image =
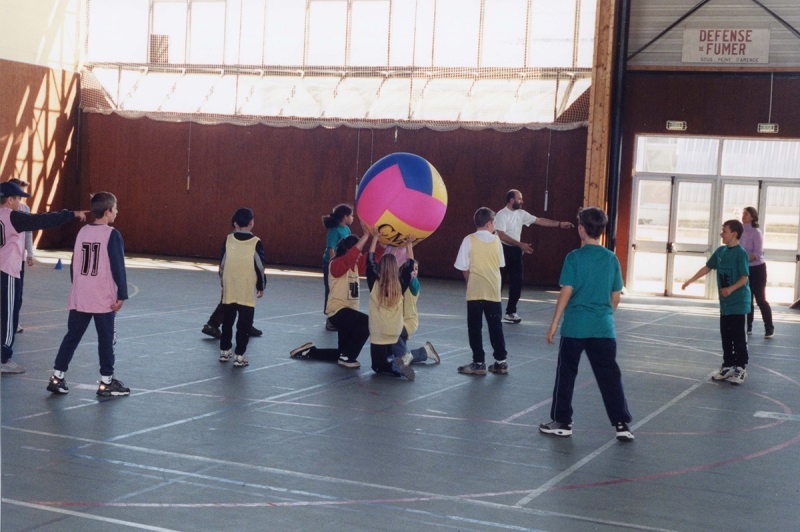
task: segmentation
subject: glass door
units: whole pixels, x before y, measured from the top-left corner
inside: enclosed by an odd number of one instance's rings
[[[709,297],[708,277],[701,278],[683,291],[680,286],[706,264],[713,240],[717,240],[716,229],[712,224],[712,214],[715,182],[707,180],[702,181],[686,179],[676,179],[676,186],[673,211],[674,229],[668,250],[668,268],[665,295],[674,295],[704,297]]]
[[[800,257],[800,186],[789,186],[768,182],[763,184],[762,204],[759,210],[761,230],[764,234],[764,255],[767,266],[767,298],[769,302],[784,303],[791,303],[800,297],[797,289],[800,285],[800,274],[798,266]]]
[[[633,291],[663,294],[666,280],[666,250],[669,239],[673,183],[671,179],[656,179],[641,179],[635,184],[634,199],[636,207],[629,256],[629,286]]]
[[[694,283],[685,292],[680,289],[681,285],[705,264],[710,248],[710,239],[717,236],[712,232],[712,216],[715,182],[701,178],[638,178],[635,187],[636,214],[629,256],[629,285],[633,291],[670,295],[707,296],[706,277]]]

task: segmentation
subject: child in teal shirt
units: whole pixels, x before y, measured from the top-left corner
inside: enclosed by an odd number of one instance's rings
[[[340,240],[344,239],[351,234],[350,227],[354,219],[352,206],[345,204],[339,204],[332,210],[331,214],[322,217],[323,224],[327,230],[326,245],[325,251],[322,257],[323,280],[325,289],[324,298],[323,313],[326,309],[330,290],[328,275],[330,262],[335,256],[335,250]],[[336,331],[336,327],[331,323],[329,319],[326,319],[326,330],[332,331]]]
[[[599,387],[608,417],[615,428],[617,439],[628,443],[635,438],[627,425],[632,421],[623,390],[620,369],[616,362],[616,344],[613,314],[619,302],[623,286],[619,261],[613,253],[601,245],[600,238],[608,221],[606,214],[598,207],[580,209],[578,229],[582,244],[580,248],[569,253],[564,262],[559,283],[561,287],[551,325],[547,333],[547,342],[552,344],[563,313],[562,336],[559,347],[557,371],[551,408],[551,422],[540,424],[539,429],[542,433],[565,437],[572,435],[572,398],[581,355],[585,351]]]
[[[717,270],[717,277],[720,299],[720,328],[723,351],[723,362],[720,370],[711,375],[714,380],[727,380],[732,384],[742,384],[747,376],[746,367],[748,357],[745,322],[751,308],[751,293],[749,285],[749,255],[739,243],[744,229],[742,223],[734,219],[724,222],[720,236],[724,245],[717,248],[704,267],[700,270],[682,286],[683,291],[690,284],[713,270]]]

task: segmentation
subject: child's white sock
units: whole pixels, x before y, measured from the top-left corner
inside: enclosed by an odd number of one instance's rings
[[[104,384],[111,384],[113,376],[114,375],[110,376],[101,376],[101,382]]]
[[[61,380],[65,378],[65,372],[57,370],[53,370],[55,371],[53,373],[55,377]]]

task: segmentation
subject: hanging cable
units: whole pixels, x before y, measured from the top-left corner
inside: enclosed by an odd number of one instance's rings
[[[191,141],[192,127],[192,123],[190,120],[189,125],[189,129],[187,151],[187,173],[186,190],[189,191],[190,189],[190,179],[191,177],[190,172],[191,150]]]
[[[773,100],[773,92],[774,76],[774,72],[772,72],[771,75],[770,91],[769,108],[768,123],[771,123],[771,116]]]
[[[360,144],[360,134],[361,128],[357,128],[357,140],[356,163],[356,176],[355,180],[356,188],[355,186],[356,196],[358,191],[359,181],[359,166]]]
[[[374,154],[374,130],[370,128],[371,134],[371,140],[370,161],[370,167],[371,167],[374,161],[373,152]]]
[[[544,212],[548,212],[549,186],[549,169],[551,152],[552,138],[552,129],[548,129],[549,135],[546,169],[545,182],[544,208]]]

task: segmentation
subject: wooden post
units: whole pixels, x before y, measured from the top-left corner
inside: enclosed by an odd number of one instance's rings
[[[616,16],[618,7],[617,0],[597,0],[595,40],[588,126],[584,202],[585,207],[594,206],[607,210],[608,149],[610,128]]]

